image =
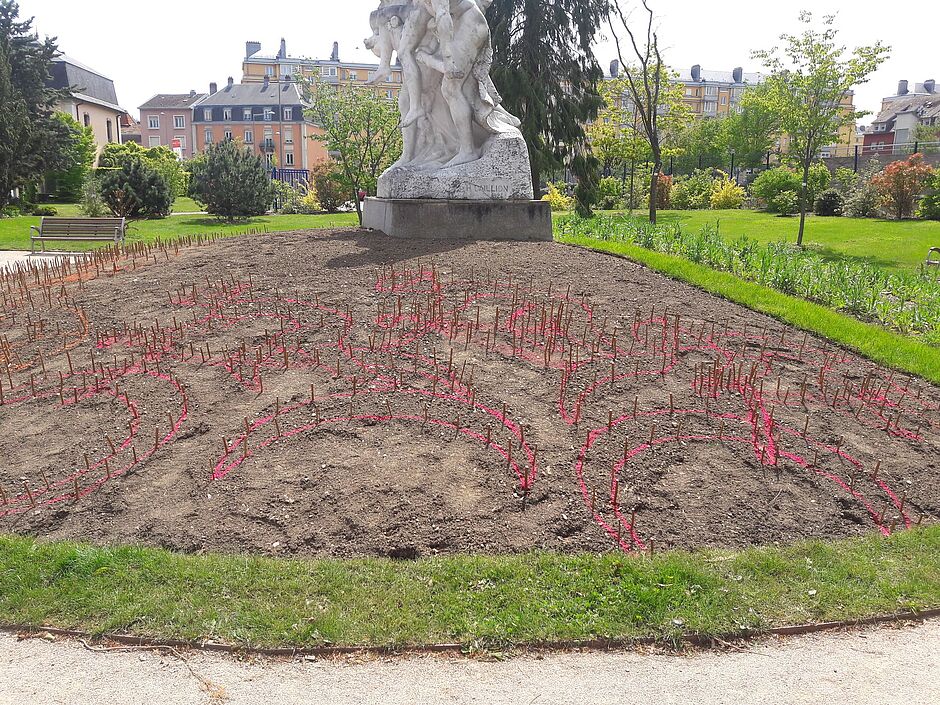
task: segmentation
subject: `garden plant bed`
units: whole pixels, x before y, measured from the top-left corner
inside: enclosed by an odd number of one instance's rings
[[[0,387],[0,531],[101,543],[136,542],[184,551],[254,552],[339,557],[483,553],[639,551],[671,547],[735,547],[895,531],[940,518],[940,391],[918,379],[885,370],[818,339],[626,261],[554,244],[412,243],[354,231],[325,231],[234,238],[184,246],[140,245],[118,254],[101,252],[82,265],[53,265],[4,278],[0,331]]]

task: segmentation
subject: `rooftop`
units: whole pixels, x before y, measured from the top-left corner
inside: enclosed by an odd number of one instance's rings
[[[76,98],[108,107],[120,112],[124,112],[118,103],[115,87],[111,79],[64,54],[54,59],[51,69],[50,85],[55,88],[67,91]]]
[[[200,107],[229,106],[280,105],[304,104],[298,85],[291,82],[283,83],[255,82],[227,85],[215,93],[206,97],[199,103]]]
[[[208,94],[191,92],[186,94],[157,94],[138,108],[142,109],[179,108],[189,108],[208,96]]]

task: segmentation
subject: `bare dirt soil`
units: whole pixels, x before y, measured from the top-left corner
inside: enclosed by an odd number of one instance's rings
[[[887,371],[818,339],[624,260],[556,244],[402,242],[354,230],[249,236],[181,247],[139,247],[77,265],[57,264],[0,277],[0,529],[59,539],[141,543],[179,550],[408,558],[439,553],[638,550],[658,547],[741,546],[892,531],[940,518],[940,391],[922,381]]]

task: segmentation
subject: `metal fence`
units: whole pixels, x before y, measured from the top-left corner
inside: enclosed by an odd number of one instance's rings
[[[299,189],[305,189],[309,181],[309,171],[304,169],[283,169],[273,168],[271,172],[271,179],[283,182],[288,184],[294,188]]]

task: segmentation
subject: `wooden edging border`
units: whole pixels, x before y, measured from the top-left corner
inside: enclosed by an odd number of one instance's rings
[[[245,656],[259,656],[277,658],[321,657],[326,658],[361,654],[381,656],[435,654],[460,654],[468,650],[465,644],[435,644],[416,646],[325,646],[302,648],[269,648],[232,645],[208,641],[180,640],[163,640],[140,636],[117,634],[94,635],[83,631],[23,625],[0,625],[0,633],[19,635],[49,634],[72,639],[84,639],[142,648],[191,650]],[[763,630],[745,630],[719,635],[685,634],[677,639],[677,643],[699,648],[708,648],[738,642],[746,642],[773,636],[791,637],[871,626],[909,622],[923,622],[940,617],[940,608],[903,612],[860,619],[806,624],[771,628]],[[512,648],[524,651],[556,653],[572,651],[618,651],[637,647],[662,645],[664,641],[651,636],[633,639],[621,638],[607,639],[538,641],[515,644]]]

